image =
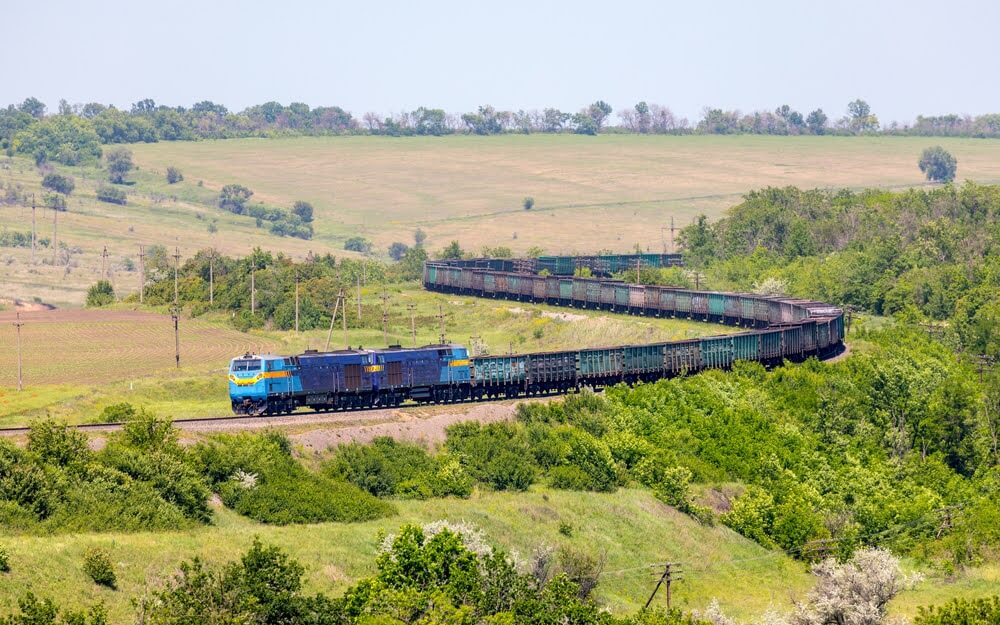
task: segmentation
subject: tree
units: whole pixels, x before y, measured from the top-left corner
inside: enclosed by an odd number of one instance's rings
[[[950,182],[954,180],[957,169],[957,161],[954,156],[940,146],[934,146],[925,149],[922,154],[918,162],[919,169],[926,175],[927,180],[934,182]]]
[[[810,132],[816,135],[820,135],[825,133],[828,118],[822,109],[817,109],[811,112],[810,112],[806,119],[806,124]]]
[[[850,129],[856,133],[869,132],[878,130],[879,122],[877,117],[871,113],[870,105],[865,101],[861,99],[857,99],[848,104],[848,112],[849,116],[848,123]]]
[[[523,199],[522,204],[524,210],[531,210],[535,203],[533,197],[528,196]]]
[[[182,172],[177,168],[173,166],[168,166],[166,173],[166,179],[169,184],[176,184],[184,179]]]
[[[218,200],[219,207],[230,212],[237,214],[244,214],[246,203],[253,194],[253,191],[239,184],[228,184],[223,187]]]
[[[426,239],[427,237],[426,233],[422,229],[418,227],[414,232],[413,236],[416,247],[421,247]]]
[[[101,185],[96,192],[96,197],[99,201],[123,205],[127,204],[127,195],[123,190],[107,185]]]
[[[571,114],[562,112],[558,109],[552,108],[546,108],[543,112],[543,131],[548,132],[557,133],[562,131],[565,127],[566,123],[572,118]]]
[[[119,148],[108,153],[106,158],[109,174],[109,179],[112,183],[119,184],[125,183],[125,177],[134,167],[132,159],[132,152],[125,148]]]
[[[13,151],[34,157],[38,164],[48,161],[59,162],[68,165],[76,165],[82,162],[100,158],[101,154],[100,139],[90,121],[76,116],[59,116],[50,117],[26,127],[15,135],[10,143]]]
[[[452,240],[449,245],[437,253],[437,257],[440,259],[460,259],[464,256],[464,252],[460,246],[458,240]]]
[[[55,173],[49,173],[43,178],[42,187],[67,195],[71,194],[75,187],[75,183],[72,177]]]
[[[36,98],[32,97],[27,97],[18,107],[19,111],[26,113],[39,120],[43,118],[46,110],[46,105]]]
[[[389,256],[395,261],[400,261],[410,248],[402,242],[394,242],[389,246],[388,251]]]
[[[300,200],[295,202],[292,209],[292,213],[301,219],[305,223],[313,222],[313,217],[314,211],[311,203]]]
[[[346,240],[344,247],[345,250],[358,252],[366,254],[370,253],[373,247],[371,241],[361,236],[355,236]]]
[[[585,112],[593,121],[598,133],[603,127],[605,121],[612,112],[612,108],[609,104],[602,100],[598,100],[590,105]]]
[[[86,297],[86,305],[89,307],[99,307],[113,303],[115,300],[115,294],[112,286],[108,280],[100,280],[89,288]]]

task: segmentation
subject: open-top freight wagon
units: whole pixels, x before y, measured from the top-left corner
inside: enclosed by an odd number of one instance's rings
[[[840,308],[814,301],[737,293],[724,293],[624,283],[608,279],[573,277],[571,268],[585,262],[610,272],[642,263],[672,263],[670,255],[623,255],[599,257],[546,257],[521,261],[491,259],[427,262],[424,269],[424,288],[435,291],[614,311],[629,314],[693,319],[748,328],[744,332],[686,340],[637,345],[594,347],[554,352],[470,357],[464,346],[454,344],[430,345],[418,348],[357,349],[328,352],[309,351],[293,357],[247,355],[232,360],[228,376],[233,410],[239,414],[281,414],[305,407],[320,411],[395,406],[407,400],[423,403],[442,403],[500,397],[517,397],[660,379],[710,368],[727,368],[742,360],[772,364],[834,355],[843,348],[844,316]]]

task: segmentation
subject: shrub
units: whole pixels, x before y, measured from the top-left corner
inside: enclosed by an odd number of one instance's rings
[[[109,180],[115,184],[124,184],[126,175],[134,168],[132,158],[132,152],[125,148],[118,148],[108,153],[106,157],[109,174]]]
[[[81,464],[89,460],[91,453],[88,447],[85,435],[63,423],[58,423],[50,419],[44,419],[32,424],[29,431],[27,449],[46,463],[61,467]]]
[[[588,475],[578,467],[569,465],[556,466],[548,472],[551,486],[555,488],[570,490],[590,490],[591,481]]]
[[[917,616],[913,621],[913,625],[993,625],[1000,622],[1000,595],[987,598],[968,599],[955,598],[941,606],[919,607]]]
[[[128,420],[136,415],[136,409],[129,403],[124,402],[105,406],[97,419],[100,423],[109,423],[122,422]]]
[[[41,184],[45,188],[67,195],[71,194],[75,187],[75,182],[73,178],[69,176],[56,173],[50,173],[45,175]]]
[[[409,249],[409,247],[403,243],[399,242],[394,242],[389,246],[388,251],[389,256],[395,261],[400,261],[406,254]]]
[[[173,166],[169,166],[166,171],[166,181],[170,184],[176,184],[184,179],[182,172],[177,168]]]
[[[43,197],[43,203],[45,207],[60,211],[65,211],[67,207],[67,203],[65,197],[56,193],[46,193]]]
[[[100,548],[90,548],[85,552],[83,570],[95,583],[112,589],[116,589],[116,575],[112,561],[107,551]]]
[[[110,282],[106,280],[100,280],[89,288],[86,297],[86,303],[87,307],[99,307],[111,304],[115,302],[115,294],[112,286]]]
[[[521,431],[514,424],[502,423],[494,423],[483,426],[476,422],[455,424],[447,429],[446,447],[462,464],[473,478],[489,485],[498,490],[525,490],[535,480],[535,469],[532,459],[532,455]]]
[[[373,245],[368,239],[358,236],[354,236],[346,240],[343,248],[348,251],[353,251],[367,254],[367,253],[371,252]]]
[[[114,187],[103,185],[96,190],[96,197],[99,201],[123,205],[127,204],[127,194],[122,190]]]
[[[535,203],[533,197],[525,197],[522,202],[522,207],[523,205],[524,210],[531,210]]]
[[[239,184],[228,184],[222,188],[218,201],[218,206],[223,209],[236,214],[243,214],[246,203],[253,194],[253,191]]]
[[[314,210],[312,205],[308,202],[299,200],[294,203],[291,213],[299,218],[302,222],[307,223],[312,222],[314,217]]]
[[[232,481],[223,487],[220,493],[225,503],[239,513],[260,522],[280,525],[301,523],[366,521],[394,513],[392,507],[353,485],[311,474],[300,467],[296,470],[284,470],[261,476],[260,481],[251,487]]]
[[[0,544],[0,573],[5,573],[10,571],[10,561],[9,554],[4,546]]]
[[[389,437],[379,437],[367,445],[354,443],[338,447],[336,454],[333,459],[327,466],[325,472],[330,476],[344,479],[376,496],[387,496],[400,495],[400,484],[407,483],[411,490],[418,481],[428,486],[437,468],[435,462],[424,449],[416,445],[398,442]]]
[[[918,162],[919,167],[929,181],[942,182],[949,182],[955,179],[957,168],[957,161],[954,156],[940,146],[934,146],[924,150]]]

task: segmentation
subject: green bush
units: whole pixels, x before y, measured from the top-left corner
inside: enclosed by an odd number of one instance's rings
[[[591,482],[590,478],[583,470],[576,466],[567,465],[553,467],[548,473],[549,477],[550,485],[555,488],[570,490],[590,490]]]
[[[127,195],[125,191],[118,188],[107,185],[100,185],[96,192],[96,197],[99,201],[122,205],[127,205]]]
[[[122,402],[105,406],[96,420],[101,423],[116,423],[125,421],[135,416],[137,410],[130,403]]]
[[[219,492],[225,504],[241,514],[260,522],[280,525],[301,523],[366,521],[393,514],[394,508],[351,484],[311,474],[300,468],[296,470],[285,469],[258,478],[256,485],[247,485],[234,480],[224,485]]]
[[[114,303],[116,298],[112,285],[108,280],[100,280],[89,288],[86,297],[86,305],[89,307],[100,307]]]
[[[11,571],[10,564],[10,557],[8,552],[6,548],[0,543],[0,573],[5,573]]]
[[[112,589],[116,589],[117,577],[110,556],[106,550],[99,548],[89,548],[84,555],[84,559],[83,570],[95,583]]]
[[[166,181],[170,184],[175,184],[179,182],[184,180],[182,172],[176,167],[172,166],[168,166],[166,173]]]
[[[70,176],[58,174],[53,172],[45,175],[42,181],[42,187],[67,195],[71,194],[75,187],[74,179]]]
[[[482,425],[476,422],[466,422],[450,426],[447,431],[446,447],[459,461],[471,477],[498,490],[526,490],[534,481],[536,472],[530,449],[522,431],[513,424],[497,423]]]
[[[966,599],[955,598],[941,606],[919,607],[917,616],[913,619],[913,625],[995,625],[1000,622],[1000,595],[987,598]]]

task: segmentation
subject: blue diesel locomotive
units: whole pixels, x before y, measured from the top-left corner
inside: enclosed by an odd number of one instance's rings
[[[301,406],[318,411],[397,406],[408,399],[423,403],[456,401],[467,398],[470,386],[470,362],[466,347],[446,343],[409,349],[396,346],[385,349],[355,349],[325,352],[310,350],[296,356],[246,355],[232,360],[229,372],[229,390],[234,413],[244,415],[288,414]]]

